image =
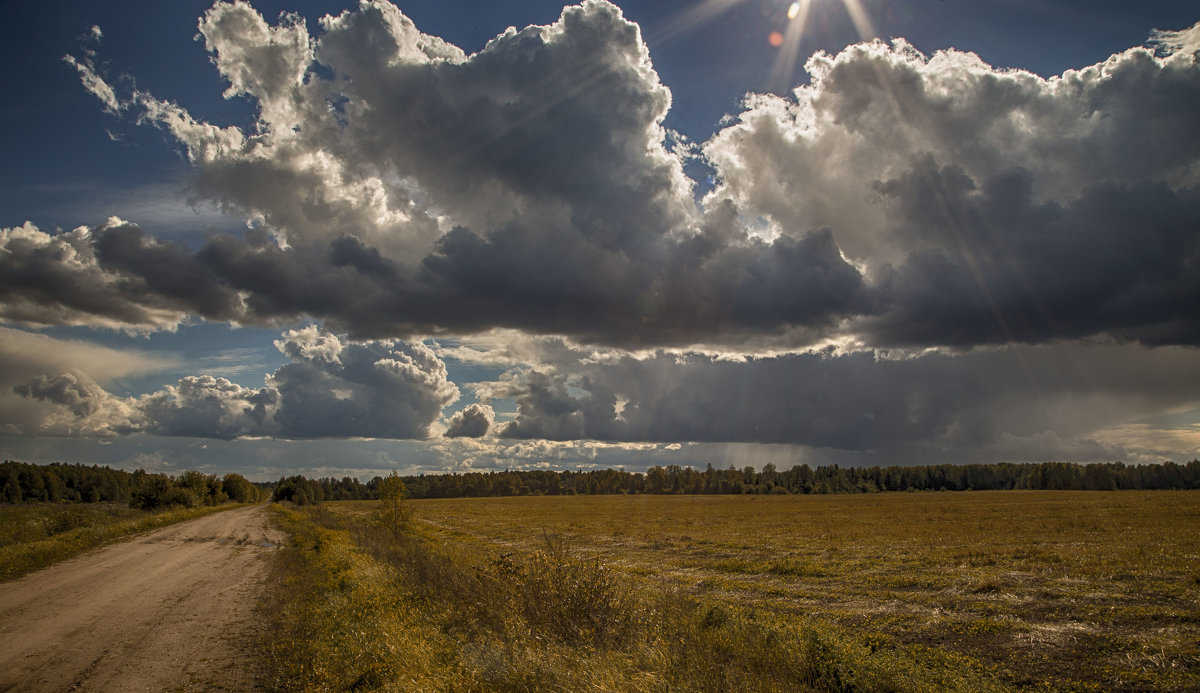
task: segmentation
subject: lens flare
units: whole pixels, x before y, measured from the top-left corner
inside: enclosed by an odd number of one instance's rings
[[[773,47],[777,48],[782,46],[784,42],[784,37],[781,33],[776,31],[777,32],[771,32],[768,37],[768,43]]]
[[[805,33],[809,13],[813,0],[796,0],[789,5],[787,11],[788,22],[784,32],[778,38],[778,43],[771,42],[779,50],[770,73],[767,88],[781,92],[794,86],[792,79],[800,52],[802,40]]]

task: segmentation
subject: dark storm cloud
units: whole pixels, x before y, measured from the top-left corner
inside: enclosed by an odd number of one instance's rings
[[[239,296],[218,278],[213,267],[178,244],[158,241],[144,233],[140,228],[127,224],[105,226],[92,236],[97,262],[107,272],[121,277],[120,283],[128,294],[139,296],[146,302],[159,301],[166,307],[179,307],[213,320],[228,320],[240,317]]]
[[[172,326],[191,313],[208,319],[271,324],[309,316],[358,338],[466,333],[504,327],[616,345],[752,344],[787,332],[807,345],[828,337],[854,337],[869,345],[974,345],[1106,335],[1153,344],[1196,344],[1196,194],[1200,139],[1191,123],[1200,101],[1197,30],[1161,35],[1158,50],[1135,49],[1053,79],[990,67],[974,55],[948,50],[927,58],[903,42],[865,44],[809,60],[813,81],[788,99],[758,95],[702,149],[720,179],[700,209],[662,123],[672,99],[650,62],[638,29],[607,1],[587,0],[551,25],[506,31],[473,56],[419,30],[395,6],[377,1],[324,20],[314,38],[301,18],[288,16],[272,27],[246,3],[213,5],[199,32],[232,94],[256,101],[259,120],[252,132],[198,121],[178,106],[140,91],[120,96],[120,109],[162,126],[184,145],[196,169],[193,192],[256,220],[246,237],[216,236],[195,253],[121,224],[51,237],[27,226],[4,231],[3,315],[28,322]],[[115,92],[87,60],[76,64],[87,88],[107,103]]]
[[[927,159],[900,178],[877,186],[903,221],[889,230],[913,249],[900,266],[884,273],[878,288],[887,305],[880,315],[862,323],[873,344],[914,346],[934,344],[961,346],[1080,338],[1103,333],[1144,343],[1200,344],[1200,188],[1173,190],[1161,182],[1134,185],[1104,184],[1088,190],[1068,205],[1035,201],[1032,174],[1022,169],[1007,171],[977,185],[959,169],[939,166]]]
[[[1049,435],[1066,437],[1098,430],[1138,411],[1187,406],[1195,400],[1194,387],[1179,375],[1200,367],[1200,353],[1179,347],[1150,351],[1140,346],[1011,347],[955,355],[935,353],[906,358],[865,351],[839,355],[831,351],[734,361],[695,354],[660,354],[644,359],[627,357],[588,364],[560,355],[561,363],[526,376],[516,419],[498,432],[502,437],[556,440],[742,442],[794,444],[851,451],[889,450],[912,444],[962,451]]]
[[[156,328],[177,324],[186,314],[188,308],[162,309],[163,300],[143,290],[146,284],[135,279],[131,281],[103,269],[97,260],[96,236],[104,233],[104,226],[91,231],[85,228],[55,235],[45,233],[27,223],[20,227],[0,230],[0,315],[8,320],[38,324],[78,324]]]

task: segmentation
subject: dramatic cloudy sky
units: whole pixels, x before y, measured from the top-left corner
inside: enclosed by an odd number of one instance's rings
[[[241,471],[254,478],[502,468],[679,465],[905,464],[992,461],[1185,461],[1200,455],[1200,16],[1193,0],[636,0],[568,5],[531,0],[104,2],[7,3],[0,38],[8,97],[0,108],[0,454],[11,459],[97,463],[164,470]]]

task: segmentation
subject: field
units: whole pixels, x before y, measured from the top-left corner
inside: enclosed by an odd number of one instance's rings
[[[414,516],[405,539],[371,530],[371,503],[327,503],[307,516],[332,535],[311,542],[336,543],[393,584],[392,590],[374,594],[425,628],[422,640],[445,676],[420,685],[450,690],[620,689],[669,690],[787,689],[797,683],[818,690],[927,689],[1200,690],[1200,494],[1185,492],[988,492],[807,496],[598,496],[425,500],[407,502]],[[538,630],[539,605],[574,599],[556,579],[608,595],[588,603],[620,622],[620,638],[586,643]],[[723,662],[721,671],[674,679],[673,668],[696,666],[715,658]],[[523,609],[525,620],[479,631],[479,624]],[[647,614],[652,625],[612,615],[615,603],[626,612]],[[394,671],[380,653],[379,684]],[[483,671],[490,656],[503,673]]]

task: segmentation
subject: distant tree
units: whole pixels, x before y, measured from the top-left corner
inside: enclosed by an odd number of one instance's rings
[[[660,466],[653,466],[647,470],[645,489],[647,493],[653,493],[657,494],[664,493],[668,491],[667,485],[668,481],[666,470]]]
[[[3,476],[0,479],[0,502],[7,503],[20,503],[23,499],[20,478],[15,464],[6,462],[4,466]]]
[[[170,479],[160,474],[144,475],[133,494],[130,503],[131,507],[146,510],[156,510],[166,506],[167,494],[172,485]]]
[[[229,500],[240,503],[247,503],[258,502],[261,498],[260,490],[239,474],[233,473],[227,473],[222,480],[222,490]]]
[[[410,510],[405,502],[408,495],[406,485],[396,472],[394,471],[387,476],[380,479],[376,486],[376,491],[379,501],[379,505],[374,514],[374,519],[378,526],[396,536],[405,530],[410,520]]]

